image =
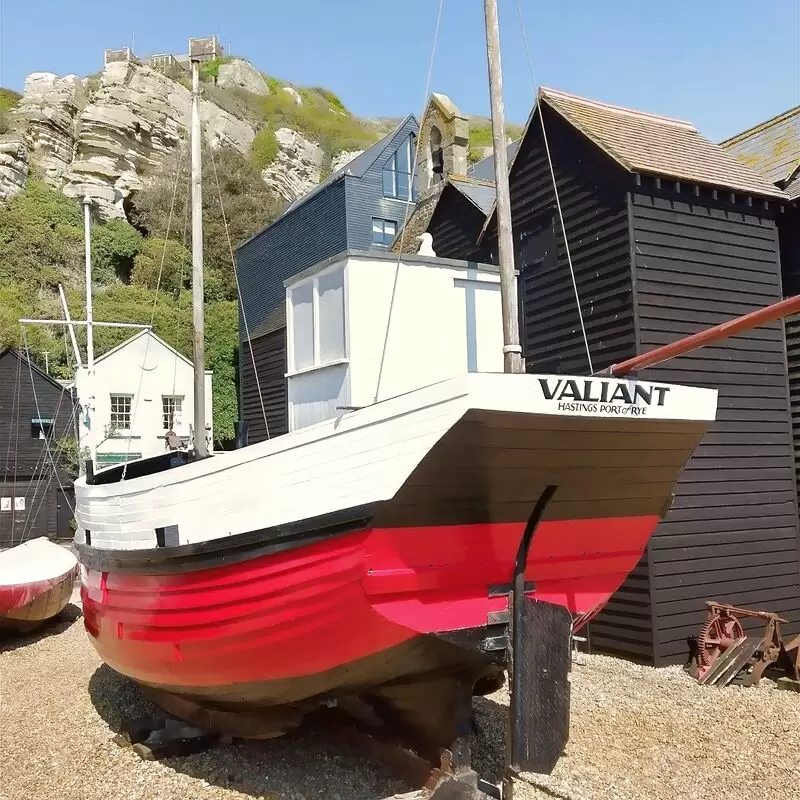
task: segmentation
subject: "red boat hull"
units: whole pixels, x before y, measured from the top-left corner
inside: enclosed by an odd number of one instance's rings
[[[104,662],[146,685],[225,705],[267,706],[291,703],[385,683],[446,667],[469,666],[477,681],[497,658],[448,644],[438,635],[487,629],[489,612],[502,610],[524,522],[364,530],[284,552],[211,568],[161,575],[81,569],[85,623]],[[604,605],[638,561],[659,519],[658,515],[613,518],[544,521],[536,530],[525,575],[535,586],[536,598],[566,606],[575,616]],[[405,654],[398,658],[390,656],[399,648]],[[409,645],[419,651],[410,658]]]

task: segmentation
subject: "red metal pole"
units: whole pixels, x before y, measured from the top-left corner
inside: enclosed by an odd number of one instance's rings
[[[611,366],[599,373],[615,377],[619,377],[663,362],[688,353],[699,348],[790,315],[796,313],[800,313],[800,294],[708,329]]]

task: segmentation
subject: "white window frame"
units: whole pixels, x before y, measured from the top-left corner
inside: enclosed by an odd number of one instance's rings
[[[123,431],[127,432],[131,430],[133,411],[133,394],[117,392],[109,394],[110,402],[110,407],[109,425],[113,431]],[[115,425],[113,420],[115,414],[126,413],[120,412],[114,410],[114,402],[115,398],[127,399],[129,404],[129,410],[127,411],[128,421],[127,426]]]
[[[287,339],[287,370],[285,378],[336,365],[349,363],[349,323],[347,311],[349,290],[348,281],[348,270],[341,262],[293,284],[287,288],[286,297]],[[338,271],[342,272],[343,352],[343,356],[322,362],[320,358],[319,295],[319,279]],[[297,369],[294,362],[294,312],[292,294],[294,290],[308,285],[312,283],[312,305],[313,357],[310,365]]]
[[[174,429],[174,419],[176,414],[183,414],[183,401],[186,397],[183,395],[162,395],[162,430],[167,431],[171,427]],[[170,426],[165,426],[164,421],[167,413],[164,409],[165,401],[172,401],[172,425]]]

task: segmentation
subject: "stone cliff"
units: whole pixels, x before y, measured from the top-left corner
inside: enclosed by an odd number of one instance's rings
[[[135,60],[111,61],[100,74],[82,79],[74,75],[60,76],[50,73],[33,73],[26,78],[23,95],[16,108],[9,113],[10,129],[0,136],[0,202],[18,192],[29,175],[34,173],[73,198],[90,197],[101,219],[125,218],[125,200],[171,162],[188,141],[191,100],[187,71],[172,77]],[[303,106],[303,92],[267,78],[248,62],[238,58],[219,63],[212,90],[205,92],[199,104],[205,142],[212,147],[231,147],[248,156],[258,130],[269,124],[241,110],[276,93],[295,106]],[[289,122],[273,130],[277,148],[262,173],[263,181],[288,204],[317,185],[326,167],[335,169],[357,155],[359,150],[326,151],[313,135],[294,129]]]

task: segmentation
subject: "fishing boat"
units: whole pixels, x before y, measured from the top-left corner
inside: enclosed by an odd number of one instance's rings
[[[342,409],[336,417],[257,444],[209,456],[204,439],[202,233],[201,229],[198,67],[193,63],[192,159],[195,410],[194,447],[87,473],[75,482],[77,532],[85,626],[100,657],[115,670],[130,677],[171,713],[238,736],[279,736],[316,708],[355,695],[431,749],[449,745],[468,725],[472,696],[498,688],[513,652],[520,652],[517,608],[527,599],[558,612],[569,621],[558,645],[568,653],[569,635],[596,615],[638,563],[650,537],[668,509],[681,471],[716,415],[717,390],[636,380],[613,368],[605,375],[579,376],[508,372],[459,374],[359,408]],[[514,288],[501,266],[501,293],[513,297]],[[497,157],[498,193],[506,176],[505,158]],[[519,351],[518,336],[504,339],[505,352]],[[657,363],[653,354],[627,368]]]
[[[0,631],[29,632],[61,613],[69,602],[78,569],[77,558],[71,551],[43,537],[36,537],[0,553]]]
[[[264,724],[247,726],[253,736],[277,735],[298,722],[307,711],[344,695],[360,695],[434,747],[449,744],[462,724],[472,695],[501,685],[505,662],[501,617],[507,605],[522,533],[540,522],[523,568],[527,594],[565,609],[578,626],[599,610],[638,562],[649,538],[668,508],[679,473],[716,415],[716,390],[605,377],[473,373],[452,377],[258,444],[209,457],[199,435],[191,452],[172,452],[90,473],[76,481],[76,544],[80,559],[85,626],[104,662],[146,687],[163,706],[184,717],[202,708],[210,725],[241,734],[235,714],[259,715]],[[202,343],[202,236],[197,194],[193,194],[195,344]],[[193,65],[192,174],[199,177],[198,74]],[[204,430],[202,384],[195,388],[195,432]],[[203,353],[195,349],[194,367],[203,376]]]

